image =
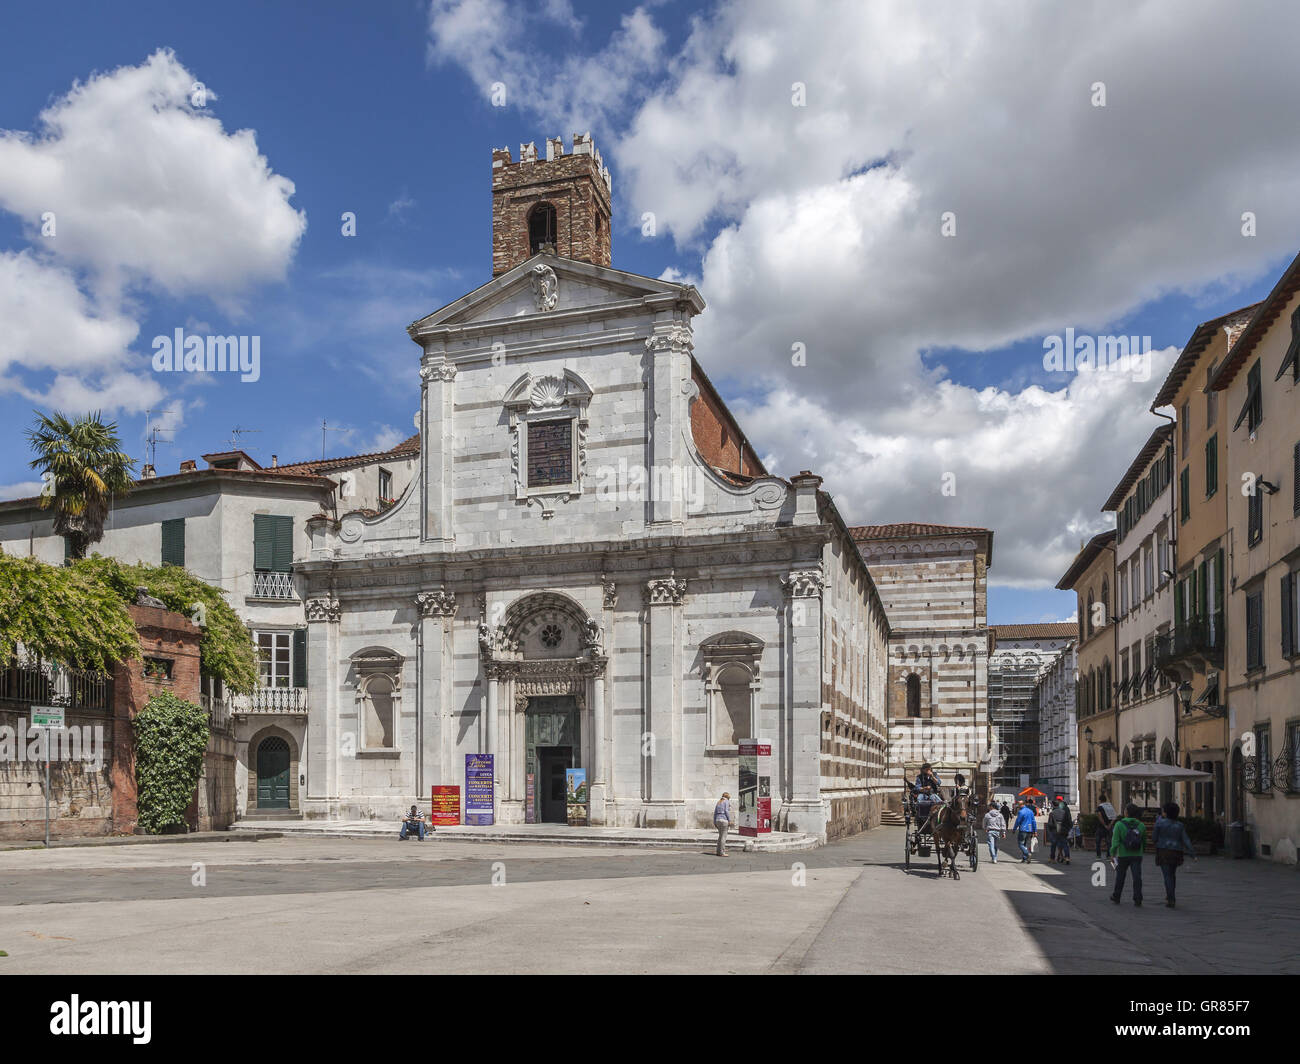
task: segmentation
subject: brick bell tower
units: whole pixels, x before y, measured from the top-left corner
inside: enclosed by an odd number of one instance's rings
[[[548,246],[557,255],[603,266],[611,265],[611,177],[594,145],[590,133],[573,134],[573,153],[565,154],[562,137],[547,138],[545,159],[538,159],[535,143],[521,145],[519,162],[513,162],[509,148],[492,150],[493,276],[500,275]]]

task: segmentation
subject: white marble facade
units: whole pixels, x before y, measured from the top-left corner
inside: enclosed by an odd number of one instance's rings
[[[873,583],[818,476],[737,477],[710,466],[692,437],[691,404],[696,399],[691,322],[704,303],[694,288],[541,253],[408,328],[419,348],[421,468],[396,505],[378,517],[352,514],[310,521],[311,551],[294,569],[306,579],[310,708],[305,747],[304,814],[335,818],[392,816],[439,784],[464,785],[464,755],[487,752],[495,756],[497,818],[503,824],[524,821],[526,774],[553,771],[557,756],[587,769],[593,823],[626,826],[706,826],[721,790],[737,793],[736,739],[748,734],[773,740],[773,812],[778,829],[836,833],[838,810],[864,827],[874,814],[884,733],[887,623]],[[856,683],[841,696],[827,637],[833,626],[852,632]],[[856,764],[828,769],[833,756]]]

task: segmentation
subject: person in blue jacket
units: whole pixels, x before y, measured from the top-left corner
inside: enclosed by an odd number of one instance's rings
[[[1022,863],[1029,863],[1031,859],[1031,851],[1029,847],[1029,840],[1036,834],[1037,828],[1036,818],[1032,803],[1026,801],[1017,814],[1014,825],[1017,835],[1018,844],[1022,854]]]

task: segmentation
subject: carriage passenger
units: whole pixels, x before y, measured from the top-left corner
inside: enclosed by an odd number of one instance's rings
[[[940,782],[929,763],[923,763],[912,789],[915,800],[918,826],[919,830],[930,831],[929,819],[932,806],[941,804]]]

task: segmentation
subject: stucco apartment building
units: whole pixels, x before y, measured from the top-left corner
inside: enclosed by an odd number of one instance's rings
[[[1079,759],[1079,800],[1084,811],[1091,811],[1098,803],[1101,786],[1085,777],[1088,772],[1117,764],[1118,726],[1113,684],[1114,665],[1117,655],[1116,628],[1108,607],[1115,574],[1116,529],[1094,535],[1082,548],[1056,586],[1058,590],[1075,591],[1078,605],[1078,622],[1076,707]]]
[[[1156,665],[1156,648],[1170,633],[1173,621],[1173,469],[1173,426],[1164,423],[1154,430],[1130,465],[1102,509],[1116,514],[1115,571],[1112,589],[1103,585],[1101,602],[1106,614],[1114,612],[1116,668],[1106,677],[1118,683],[1114,693],[1119,763],[1155,761],[1171,765],[1176,763],[1177,698],[1170,677]],[[1173,799],[1172,785],[1123,784],[1117,797],[1123,805],[1132,800],[1145,807]]]
[[[976,773],[988,774],[991,743],[987,704],[990,635],[987,620],[987,570],[991,566],[993,531],[983,528],[914,523],[853,527],[852,534],[883,601],[890,622],[888,683],[890,760],[887,786],[891,807],[900,808],[904,774],[928,759],[935,764],[946,784],[958,770],[972,780]]]
[[[1225,460],[1230,429],[1221,395],[1208,385],[1257,308],[1256,304],[1199,324],[1192,333],[1152,403],[1152,411],[1172,407],[1177,420],[1173,441],[1177,474],[1174,479],[1174,569],[1176,573],[1173,629],[1156,644],[1156,662],[1176,686],[1178,709],[1175,749],[1181,765],[1211,774],[1209,780],[1176,786],[1179,804],[1190,814],[1211,817],[1226,825],[1226,760],[1232,744],[1228,726],[1224,677],[1227,630],[1233,619],[1225,609],[1225,564],[1228,548],[1227,510],[1232,491]]]
[[[1224,483],[1227,520],[1223,602],[1228,619],[1226,663],[1219,697],[1226,700],[1231,781],[1227,817],[1246,824],[1259,855],[1294,865],[1300,840],[1300,389],[1300,259],[1295,259],[1253,313],[1208,383],[1222,401],[1220,438],[1226,442]]]
[[[313,461],[263,467],[242,451],[217,452],[181,463],[180,472],[159,476],[147,465],[130,494],[114,500],[102,540],[91,551],[129,563],[176,564],[226,592],[227,600],[250,628],[260,661],[260,687],[249,696],[227,696],[216,681],[202,678],[204,698],[217,719],[232,719],[237,743],[236,802],[239,814],[296,807],[300,772],[299,759],[312,702],[307,680],[307,629],[303,612],[302,579],[294,574],[293,562],[309,551],[308,521],[315,515],[351,506],[362,512],[378,512],[388,499],[404,490],[414,473],[419,438],[411,438],[384,452]],[[61,564],[67,552],[62,538],[54,534],[52,512],[32,498],[0,502],[0,549],[14,556],[32,556],[50,564]]]

